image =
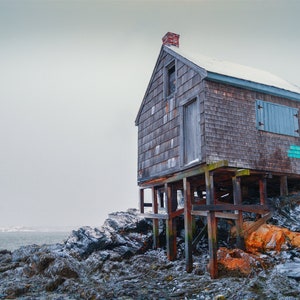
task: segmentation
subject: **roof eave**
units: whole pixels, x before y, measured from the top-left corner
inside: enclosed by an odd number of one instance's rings
[[[255,91],[281,97],[300,102],[300,94],[290,91],[278,88],[278,87],[271,86],[242,79],[229,76],[221,74],[208,71],[207,70],[207,75],[205,79],[217,82],[219,82],[232,85],[233,86],[244,88]]]

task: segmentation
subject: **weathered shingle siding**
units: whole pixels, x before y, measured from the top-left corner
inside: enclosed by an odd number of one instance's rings
[[[199,160],[193,164],[209,163],[228,159],[230,167],[245,168],[291,174],[300,174],[300,159],[289,158],[286,153],[291,145],[300,145],[300,138],[261,131],[256,128],[256,111],[255,104],[257,99],[300,109],[300,103],[295,101],[210,81],[203,79],[199,73],[179,60],[175,61],[176,71],[176,91],[174,95],[167,98],[164,91],[165,67],[175,59],[169,54],[162,52],[146,94],[138,119],[138,178],[139,182],[167,175],[192,166],[184,164],[183,113],[183,107],[188,104],[190,100],[197,99],[197,106],[200,116],[200,120],[199,151]]]
[[[182,151],[181,146],[181,116],[180,103],[189,97],[198,95],[201,88],[201,79],[199,74],[179,61],[175,62],[176,66],[177,78],[176,84],[177,88],[173,97],[165,97],[164,92],[164,69],[174,58],[168,54],[163,53],[153,76],[151,84],[148,89],[138,121],[138,181],[142,181],[176,172],[183,167],[180,156]],[[200,94],[204,97],[204,91]],[[204,120],[202,126],[204,129]]]
[[[288,158],[287,152],[291,144],[299,145],[299,137],[295,137],[277,134],[261,131],[256,128],[256,120],[255,101],[258,99],[266,101],[289,106],[289,107],[300,108],[299,103],[294,101],[269,95],[259,93],[218,83],[206,81],[205,86],[206,93],[205,110],[205,128],[206,158],[207,162],[212,162],[224,159],[228,160],[231,166],[276,172],[293,173],[300,173],[300,160]]]

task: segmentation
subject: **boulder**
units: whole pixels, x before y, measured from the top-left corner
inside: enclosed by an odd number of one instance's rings
[[[291,231],[285,228],[280,227],[275,225],[263,224],[257,230],[253,232],[248,236],[246,237],[245,242],[246,250],[253,253],[258,252],[279,251],[286,249],[290,247],[300,247],[300,233]],[[245,222],[243,226],[246,231],[247,227],[251,225],[252,222]]]
[[[258,257],[251,254],[247,253],[240,249],[228,249],[224,247],[220,247],[217,253],[218,265],[219,274],[221,275],[223,274],[229,276],[249,276],[253,272],[257,270],[262,270],[262,260]]]
[[[137,253],[142,253],[151,247],[152,241],[152,224],[141,217],[136,210],[131,209],[126,212],[118,212],[110,214],[108,219],[104,223],[104,225],[98,228],[94,228],[87,226],[81,228],[73,231],[69,238],[66,240],[65,245],[66,249],[82,258],[86,258],[95,251],[110,250],[114,249],[116,252],[120,253],[121,257],[126,258]]]

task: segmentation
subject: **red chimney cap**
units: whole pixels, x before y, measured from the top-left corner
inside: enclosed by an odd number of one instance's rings
[[[180,47],[179,46],[179,39],[180,35],[175,33],[169,32],[168,31],[162,39],[163,45],[172,46]]]

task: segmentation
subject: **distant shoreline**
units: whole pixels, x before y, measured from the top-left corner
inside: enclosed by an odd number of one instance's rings
[[[0,233],[11,232],[70,232],[73,230],[75,230],[81,226],[9,226],[7,227],[0,227]]]
[[[3,250],[14,251],[18,249],[23,246],[34,245],[39,245],[39,246],[47,244],[47,245],[60,243],[62,244],[71,234],[72,230],[68,230],[66,231],[6,231],[0,232],[0,251]]]

